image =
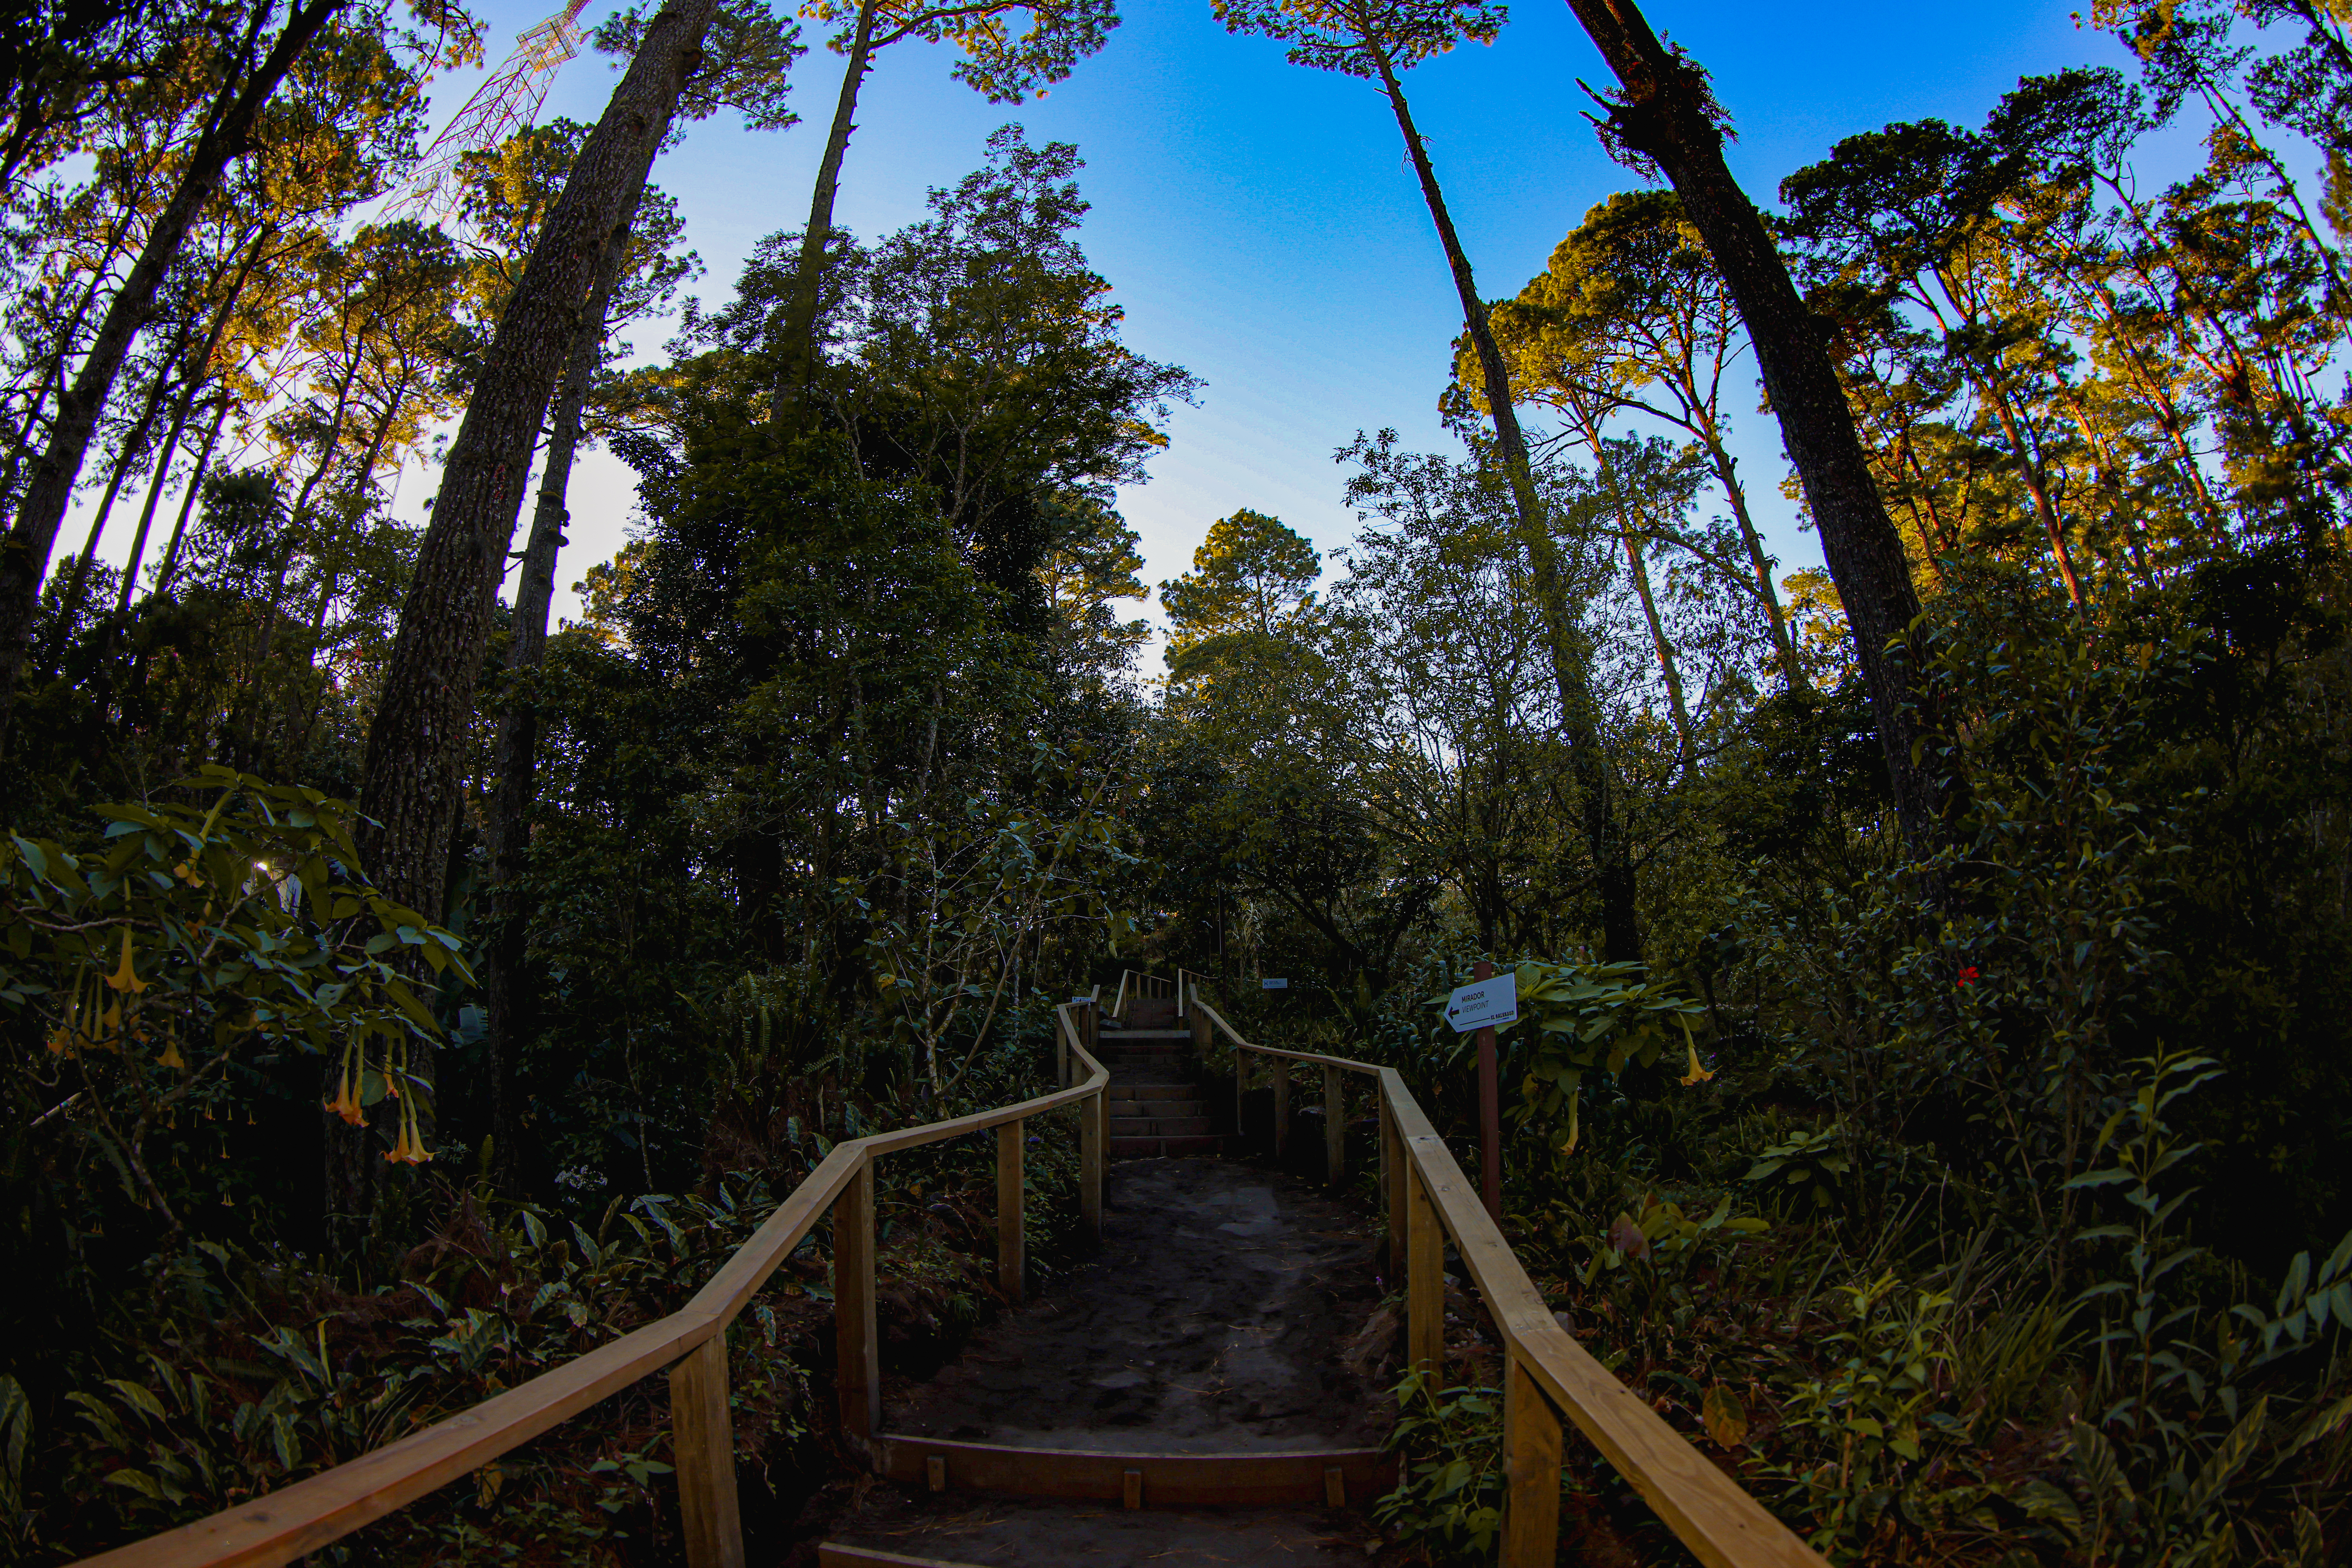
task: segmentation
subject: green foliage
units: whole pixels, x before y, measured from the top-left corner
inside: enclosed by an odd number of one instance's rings
[[[312,789],[276,785],[215,766],[182,787],[213,796],[208,807],[168,802],[100,806],[104,847],[73,853],[57,841],[14,837],[0,856],[0,996],[11,1038],[8,1087],[16,1157],[46,1172],[68,1234],[134,1221],[122,1209],[144,1210],[168,1234],[184,1229],[186,1205],[219,1190],[204,1168],[209,1141],[196,1124],[248,1110],[257,1066],[292,1055],[318,1058],[328,1069],[330,1110],[354,1122],[388,1095],[403,1105],[388,1160],[427,1161],[417,1110],[430,1082],[411,1071],[412,1049],[437,1039],[442,1031],[414,985],[412,966],[458,984],[469,980],[457,937],[375,893],[360,870],[347,806]]]
[[[56,1537],[91,1548],[105,1540],[91,1525],[110,1517],[121,1536],[142,1535],[200,1517],[369,1451],[568,1360],[683,1300],[769,1213],[770,1194],[758,1182],[723,1185],[709,1199],[652,1195],[610,1205],[593,1229],[523,1205],[495,1216],[463,1201],[438,1239],[436,1260],[390,1289],[326,1300],[326,1315],[299,1310],[319,1287],[285,1257],[253,1257],[209,1241],[162,1259],[159,1282],[183,1319],[160,1348],[114,1358],[115,1375],[89,1377],[63,1397],[60,1427],[48,1435],[42,1511]],[[448,1551],[519,1551],[525,1561],[612,1561],[617,1544],[660,1527],[665,1421],[643,1412],[573,1431],[504,1459],[432,1507],[406,1510],[328,1552],[338,1562],[442,1560]],[[730,1338],[742,1399],[736,1419],[752,1441],[798,1442],[812,1414],[808,1377],[780,1313],[803,1289],[796,1283],[758,1303]]]
[[[1313,612],[1312,586],[1323,571],[1319,555],[1308,541],[1271,516],[1244,509],[1213,523],[1204,542],[1194,552],[1192,571],[1178,580],[1161,584],[1161,596],[1171,619],[1171,673],[1180,681],[1208,673],[1236,655],[1235,640],[1271,644]]]
[[[2080,1539],[2113,1538],[2148,1556],[2197,1563],[2234,1561],[2242,1551],[2264,1561],[2317,1562],[2317,1516],[2288,1509],[2315,1458],[2322,1472],[2344,1468],[2346,1444],[2326,1445],[2352,1418],[2352,1392],[2344,1387],[2341,1353],[2328,1355],[2315,1389],[2260,1375],[2281,1362],[2315,1360],[2352,1338],[2341,1309],[2352,1303],[2352,1236],[2347,1236],[2314,1276],[2310,1253],[2297,1254],[2269,1312],[2242,1301],[2218,1314],[2186,1289],[2186,1269],[2204,1250],[2181,1242],[2175,1222],[2194,1190],[2179,1186],[2176,1173],[2197,1152],[2174,1135],[2165,1114],[2218,1075],[2210,1058],[2172,1052],[2145,1062],[2143,1081],[2101,1128],[2092,1156],[2115,1162],[2083,1173],[2071,1186],[2114,1190],[2132,1216],[2127,1222],[2083,1227],[2076,1241],[2112,1259],[2107,1277],[2084,1289],[2079,1300],[2100,1314],[2091,1418],[2074,1422],[2071,1460],[2095,1510],[2077,1530]]]
[[[1792,1436],[1805,1432],[1815,1447],[1834,1450],[1836,1461],[1793,1479],[1799,1490],[1792,1502],[1820,1521],[1813,1542],[1819,1549],[1865,1549],[1889,1530],[1934,1524],[1979,1505],[1987,1494],[1982,1485],[1954,1484],[1948,1458],[1967,1429],[1939,1407],[1954,1356],[1948,1341],[1949,1293],[1905,1289],[1891,1272],[1843,1289],[1844,1323],[1822,1342],[1833,1364],[1827,1375],[1799,1382],[1789,1393],[1782,1416]]]
[[[1631,1063],[1651,1068],[1670,1044],[1670,1024],[1678,1026],[1689,1065],[1681,1082],[1692,1086],[1714,1076],[1699,1061],[1691,1019],[1704,1014],[1704,1005],[1656,979],[1640,963],[1556,963],[1524,959],[1515,967],[1520,1018],[1507,1030],[1526,1039],[1522,1099],[1514,1114],[1522,1125],[1540,1121],[1549,1127],[1566,1109],[1570,1121],[1563,1153],[1574,1148],[1577,1135],[1575,1103],[1587,1071],[1621,1077]],[[1446,997],[1437,996],[1427,1005],[1442,1010]]]
[[[1494,1388],[1437,1387],[1416,1368],[1408,1372],[1394,1390],[1400,1411],[1383,1447],[1401,1458],[1399,1485],[1373,1504],[1373,1518],[1434,1563],[1474,1563],[1492,1561],[1500,1536],[1505,1480],[1501,1450],[1501,1395]]]

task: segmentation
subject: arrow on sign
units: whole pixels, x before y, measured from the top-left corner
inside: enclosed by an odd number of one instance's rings
[[[1518,1017],[1516,973],[1507,973],[1455,989],[1449,997],[1446,1012],[1447,1020],[1457,1031],[1465,1034],[1482,1027],[1497,1027],[1515,1023]]]

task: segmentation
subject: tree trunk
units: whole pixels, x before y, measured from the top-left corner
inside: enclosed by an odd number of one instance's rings
[[[177,567],[180,550],[189,518],[200,495],[216,444],[226,419],[231,400],[224,389],[197,462],[193,469],[152,593],[153,596],[161,596],[167,592]]]
[[[464,753],[495,603],[534,450],[554,384],[572,354],[609,236],[633,212],[719,0],[670,0],[656,17],[549,214],[488,350],[454,446],[403,606],[366,748],[362,774],[362,861],[389,897],[435,920],[441,919]],[[370,1130],[347,1128],[338,1120],[328,1121],[328,1203],[337,1245],[347,1249],[374,1226],[382,1167]],[[430,1050],[418,1044],[414,1065],[425,1085],[434,1081]],[[434,1125],[429,1089],[422,1120],[428,1141]]]
[[[1713,418],[1706,420],[1704,441],[1731,509],[1756,578],[1759,595],[1764,606],[1773,644],[1791,693],[1807,689],[1797,651],[1795,637],[1771,577],[1771,563],[1748,510],[1743,485],[1737,476],[1736,461],[1726,447]]]
[[[609,235],[633,210],[719,0],[671,0],[658,15],[551,211],[487,355],[453,448],[400,617],[366,751],[362,811],[376,824],[368,833],[366,862],[388,894],[433,919],[440,916],[448,839],[457,798],[457,765],[487,646],[493,606],[536,443],[554,384],[570,359]]]
[[[48,647],[44,650],[41,668],[54,669],[66,644],[86,589],[87,577],[113,505],[152,428],[170,384],[169,369],[184,349],[194,325],[186,322],[168,354],[158,362],[142,409],[119,447],[110,481],[61,597],[58,625]]]
[[[1601,903],[1604,958],[1610,962],[1639,960],[1641,953],[1635,881],[1615,802],[1615,780],[1600,740],[1600,706],[1590,686],[1591,653],[1569,613],[1564,582],[1546,510],[1536,491],[1527,445],[1518,424],[1505,363],[1488,324],[1486,310],[1404,96],[1386,54],[1369,41],[1450,266],[1480,367],[1547,633],[1547,638]]]
[[[1696,758],[1684,689],[1673,648],[1657,609],[1637,530],[1621,509],[1622,543],[1638,597],[1642,605],[1668,697],[1671,716],[1683,761],[1687,767]]]
[[[319,459],[299,490],[280,536],[276,570],[264,605],[260,629],[253,644],[252,656],[233,699],[224,728],[232,737],[227,745],[235,765],[248,772],[261,767],[258,737],[265,677],[282,614],[287,581],[296,552],[303,547],[311,499],[333,461],[350,412],[352,390],[362,364],[362,352],[354,350],[340,383]]]
[[[153,478],[142,509],[121,581],[116,609],[118,616],[127,612],[156,509],[186,426],[230,315],[276,227],[265,222],[213,317],[202,353],[195,359],[154,469]]]
[[[1608,129],[1628,150],[1655,162],[1670,179],[1731,292],[1756,349],[1759,368],[1814,518],[1867,682],[1902,830],[1915,855],[1931,854],[1941,837],[1939,790],[1929,768],[1912,752],[1933,721],[1914,625],[1921,610],[1901,541],[1877,490],[1818,321],[1803,304],[1758,214],[1730,174],[1723,158],[1723,138],[1704,72],[1689,59],[1667,55],[1633,0],[1568,0],[1624,89],[1607,119]]]
[[[41,654],[37,668],[53,672],[70,637],[74,618],[78,615],[89,565],[133,458],[133,442],[128,439],[119,455],[81,550],[76,553],[59,599],[58,621]],[[133,437],[143,437],[145,425],[143,418]],[[152,416],[152,405],[146,413]]]
[[[175,407],[173,421],[160,452],[148,491],[142,506],[119,588],[116,609],[118,615],[127,612],[157,508],[195,402],[204,384],[200,376],[191,376]]]
[[[494,1169],[512,1172],[518,1123],[508,1081],[516,1045],[525,1035],[531,999],[525,977],[525,910],[509,886],[522,869],[530,804],[534,795],[538,713],[530,700],[511,691],[499,727],[494,761],[496,786],[488,804],[485,849],[489,867],[490,938],[481,948],[476,966],[488,1023],[486,1042]],[[519,576],[507,666],[511,674],[535,668],[543,661],[558,554],[568,521],[568,480],[582,432],[585,402],[602,362],[606,316],[625,258],[635,211],[607,241],[589,310],[583,315],[557,398],[537,503]]]
[[[815,183],[809,216],[782,334],[774,412],[778,416],[803,395],[818,360],[817,319],[822,300],[822,277],[843,160],[854,127],[855,106],[872,58],[876,0],[862,0],[834,117]]]
[[[211,106],[206,128],[191,148],[178,188],[151,231],[140,256],[110,302],[79,374],[61,395],[47,447],[33,469],[22,504],[0,552],[0,751],[5,749],[16,692],[27,652],[40,584],[94,428],[136,334],[152,314],[161,284],[201,211],[216,190],[229,161],[246,150],[260,114],[294,63],[344,0],[299,0],[272,49],[241,87],[225,86]]]
[[[58,331],[55,356],[26,414],[7,447],[5,468],[0,468],[0,497],[14,495],[24,459],[30,448],[45,406],[52,392],[62,388],[66,365],[84,319],[96,300],[136,211],[136,202],[126,202],[109,230],[96,264],[89,268],[88,280],[66,323]]]

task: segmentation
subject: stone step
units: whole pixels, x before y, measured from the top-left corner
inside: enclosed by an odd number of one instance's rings
[[[1151,1083],[1124,1083],[1114,1079],[1112,1102],[1115,1106],[1124,1100],[1184,1100],[1193,1098],[1198,1093],[1196,1086],[1182,1080]]]
[[[1171,1042],[1189,1042],[1192,1037],[1189,1028],[1118,1028],[1107,1023],[1100,1038],[1105,1046],[1139,1041],[1160,1043]]]

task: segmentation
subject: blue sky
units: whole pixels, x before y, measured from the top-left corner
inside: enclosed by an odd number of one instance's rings
[[[1108,47],[1041,102],[993,106],[950,79],[948,52],[907,43],[886,52],[866,88],[845,169],[838,222],[868,238],[919,216],[926,192],[973,168],[991,129],[1017,118],[1035,139],[1076,142],[1086,160],[1087,250],[1127,311],[1126,338],[1139,353],[1185,365],[1207,383],[1198,408],[1179,409],[1150,480],[1121,497],[1155,584],[1182,572],[1213,520],[1244,506],[1276,514],[1329,550],[1355,533],[1332,454],[1359,430],[1394,426],[1415,447],[1445,444],[1434,410],[1460,316],[1443,258],[1386,105],[1370,86],[1289,66],[1276,44],[1226,35],[1203,0],[1133,0]],[[1928,114],[1973,122],[2022,74],[2122,53],[2048,3],[1867,5],[1829,0],[1775,6],[1653,0],[1652,22],[1706,62],[1738,124],[1733,169],[1758,199],[1850,132]],[[1584,118],[1578,77],[1599,82],[1606,71],[1562,2],[1521,4],[1495,47],[1460,49],[1412,73],[1406,86],[1485,294],[1515,292],[1591,205],[1635,178],[1603,157]],[[699,125],[659,169],[709,270],[698,291],[723,300],[744,252],[761,236],[802,223],[840,59],[816,46],[796,71],[800,128],[757,137],[719,121]],[[1780,501],[1778,437],[1745,394],[1733,402],[1751,482],[1775,513],[1768,522],[1785,571],[1818,563],[1817,549]],[[618,545],[626,524],[626,472],[612,464],[611,482],[587,486],[562,583]],[[559,79],[549,109],[592,120],[614,76],[608,61],[585,56]],[[536,16],[498,16],[509,34]],[[637,331],[640,351],[656,348],[658,333]]]
[[[911,41],[885,51],[866,88],[835,220],[867,239],[921,216],[926,193],[972,169],[992,128],[1018,119],[1034,139],[1075,142],[1087,162],[1085,247],[1127,311],[1126,339],[1140,353],[1185,365],[1207,383],[1199,407],[1179,410],[1149,481],[1121,497],[1154,584],[1181,573],[1213,520],[1244,506],[1276,514],[1329,550],[1356,531],[1331,454],[1360,430],[1393,426],[1415,447],[1446,443],[1433,410],[1460,317],[1441,253],[1385,104],[1369,86],[1291,67],[1276,44],[1225,35],[1203,0],[1133,0],[1108,47],[1041,102],[993,106],[949,79],[950,54]],[[1768,202],[1779,180],[1853,132],[1931,115],[1973,123],[2023,74],[2084,61],[2123,63],[2119,48],[2050,4],[1805,0],[1770,7],[1708,0],[1652,0],[1651,22],[1709,66],[1738,132],[1731,163],[1753,197]],[[1529,0],[1491,47],[1467,47],[1412,72],[1406,86],[1485,294],[1515,292],[1591,205],[1635,179],[1600,153],[1576,79],[1604,80],[1605,69],[1560,0]],[[761,237],[802,224],[841,64],[813,34],[793,94],[805,123],[781,133],[751,134],[725,118],[698,124],[656,167],[709,269],[694,290],[714,304],[730,295],[741,258]],[[577,613],[569,586],[627,539],[635,476],[601,452],[587,458],[572,488],[574,521],[559,576],[558,615]],[[1747,474],[1785,573],[1819,562],[1780,499],[1778,437],[1745,393],[1732,402]],[[615,79],[613,61],[590,52],[563,69],[543,111],[593,121]],[[490,0],[490,63],[551,6],[549,0]],[[453,114],[484,74],[473,69],[435,84],[434,122]],[[417,471],[403,479],[400,510],[416,517],[437,476]],[[667,327],[642,323],[628,335],[643,358],[659,354]],[[593,26],[611,7],[593,0],[583,20]]]

